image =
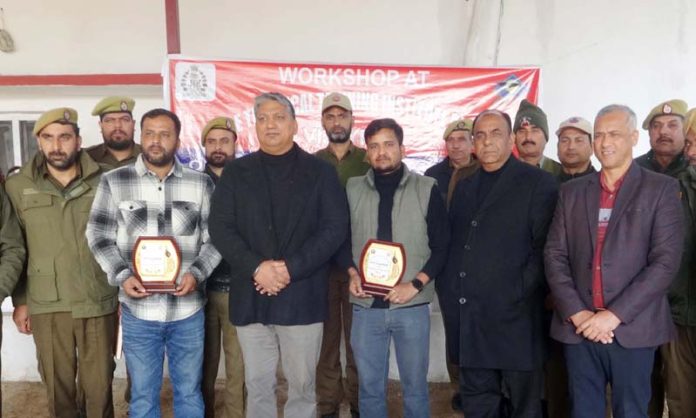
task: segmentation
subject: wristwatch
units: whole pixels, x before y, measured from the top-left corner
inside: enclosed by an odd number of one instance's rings
[[[424,287],[424,283],[419,279],[417,278],[415,278],[410,282],[417,291],[420,292],[422,291]]]

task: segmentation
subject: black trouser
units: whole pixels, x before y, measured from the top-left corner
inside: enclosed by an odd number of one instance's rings
[[[486,369],[475,369],[462,367],[460,373],[459,380],[462,399],[462,409],[466,418],[542,418],[541,399],[543,380],[543,374],[541,370],[535,371],[521,371]]]

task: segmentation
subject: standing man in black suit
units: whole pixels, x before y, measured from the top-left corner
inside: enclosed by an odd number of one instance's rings
[[[452,239],[447,267],[441,278],[443,291],[439,293],[450,297],[442,304],[444,316],[459,315],[459,328],[448,328],[449,338],[459,338],[460,387],[463,412],[467,418],[500,417],[506,410],[509,417],[541,417],[542,370],[547,332],[543,319],[544,300],[543,247],[557,196],[557,181],[547,172],[519,161],[512,156],[513,137],[509,115],[496,110],[485,110],[474,121],[473,134],[475,151],[482,169],[458,184],[451,201]]]
[[[230,319],[236,327],[244,361],[248,417],[277,417],[275,388],[277,363],[281,357],[284,374],[288,381],[288,397],[283,416],[297,418],[314,418],[316,414],[315,391],[315,376],[327,311],[329,261],[347,236],[349,218],[346,198],[334,168],[329,164],[305,152],[293,140],[298,128],[293,106],[286,97],[278,93],[263,93],[255,99],[254,107],[260,150],[228,163],[216,187],[211,208],[210,233],[214,244],[231,267],[230,300]]]

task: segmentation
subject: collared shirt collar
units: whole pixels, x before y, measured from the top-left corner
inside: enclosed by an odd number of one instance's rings
[[[134,166],[137,174],[141,177],[149,173],[156,176],[156,174],[148,169],[143,160],[143,154],[140,154],[137,158]],[[169,177],[171,175],[181,178],[183,169],[181,164],[176,156],[174,158],[174,163],[171,169],[165,178]]]
[[[356,148],[352,142],[353,141],[349,141],[349,145],[347,150],[345,154],[342,159],[344,159],[352,153]],[[338,160],[338,156],[335,154],[329,143],[322,151],[324,151],[330,154]]]
[[[609,189],[608,185],[606,184],[606,180],[605,175],[603,171],[600,172],[600,185],[603,190],[608,193],[615,194],[617,194],[624,181],[626,177],[626,176],[630,170],[630,167],[622,176],[618,179],[614,185],[614,189],[613,191]]]
[[[82,170],[80,158],[83,151],[81,149],[78,153],[76,160],[76,175],[67,185],[63,186],[61,182],[52,175],[47,167],[48,163],[46,157],[42,158],[42,163],[38,167],[38,173],[41,178],[48,181],[56,187],[60,191],[65,191],[71,187],[77,180],[81,179],[82,175]]]

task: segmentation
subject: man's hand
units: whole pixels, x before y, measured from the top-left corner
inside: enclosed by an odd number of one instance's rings
[[[594,312],[593,312],[589,310],[583,310],[581,311],[576,313],[569,318],[572,323],[575,326],[576,330],[583,323],[593,316],[594,316]]]
[[[190,273],[185,273],[182,278],[181,283],[177,285],[176,290],[173,294],[175,296],[184,296],[196,290],[197,286],[197,282],[194,276]]]
[[[348,268],[349,278],[349,290],[352,295],[359,298],[368,298],[372,296],[366,293],[365,293],[362,287],[361,283],[361,279],[356,269],[352,267]]]
[[[579,325],[576,330],[576,334],[581,334],[586,338],[594,342],[600,342],[606,344],[612,343],[614,335],[613,331],[620,325],[621,321],[615,314],[608,310],[604,310],[596,313]]]
[[[290,280],[290,274],[287,268],[287,266],[284,260],[279,260],[275,261],[272,261],[272,265],[276,273],[280,278],[285,285],[289,284]]]
[[[126,294],[130,297],[138,299],[151,295],[152,294],[148,293],[140,281],[134,276],[131,276],[123,282],[121,286]]]
[[[394,287],[383,299],[391,303],[400,304],[404,304],[409,302],[418,294],[418,290],[409,282],[405,283],[401,283]]]
[[[290,276],[284,261],[272,260],[267,260],[260,263],[258,270],[254,276],[254,279],[256,290],[263,295],[268,295],[275,296],[290,283]]]
[[[19,332],[25,334],[30,335],[32,332],[31,324],[31,320],[29,316],[28,306],[26,304],[16,306],[13,312],[13,320]]]

